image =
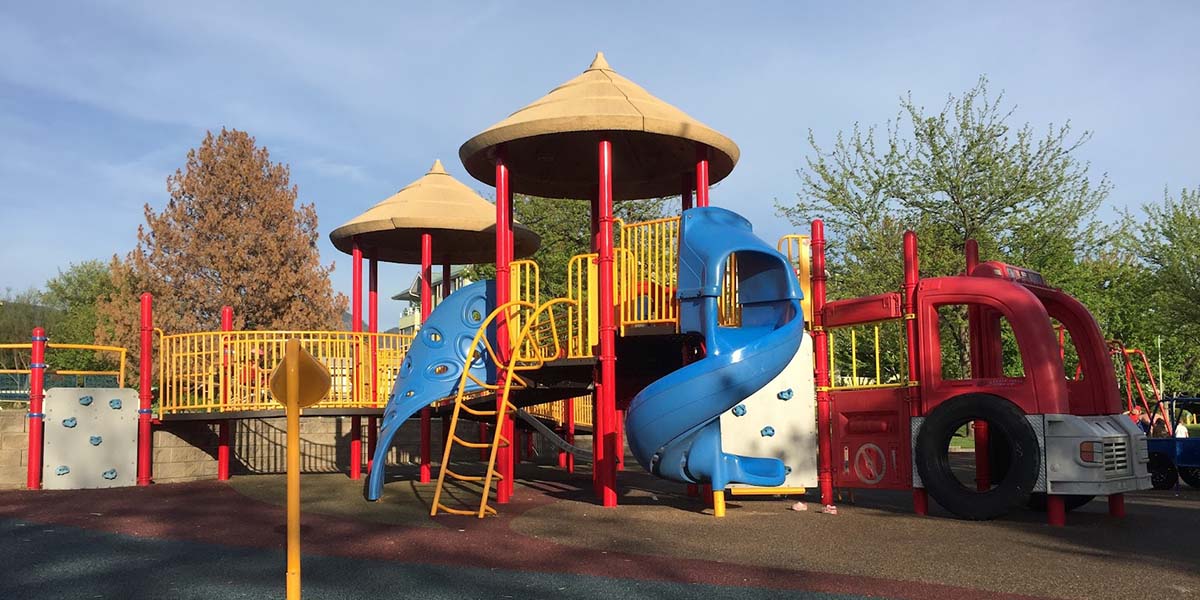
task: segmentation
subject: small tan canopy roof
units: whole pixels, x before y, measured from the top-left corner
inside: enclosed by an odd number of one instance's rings
[[[611,69],[599,52],[588,70],[467,141],[458,152],[470,175],[489,185],[495,185],[494,160],[496,147],[504,143],[513,192],[546,197],[589,199],[597,195],[597,142],[606,130],[613,145],[614,200],[624,200],[679,195],[682,175],[694,171],[697,141],[710,147],[710,183],[717,183],[730,173],[741,154],[735,142],[654,96]]]
[[[421,264],[421,233],[431,233],[433,263],[474,264],[495,261],[495,206],[447,173],[439,160],[435,162],[427,174],[333,231],[329,236],[336,249],[349,254],[356,236],[365,256],[392,263]],[[514,223],[514,258],[520,259],[533,254],[541,244],[539,236],[520,224]]]

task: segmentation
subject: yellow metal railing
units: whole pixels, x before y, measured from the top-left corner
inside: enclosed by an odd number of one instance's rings
[[[903,320],[897,319],[871,323],[825,329],[828,337],[831,389],[836,390],[887,389],[905,387],[907,383],[906,355],[904,351]],[[865,337],[866,347],[873,351],[864,358],[861,351],[864,345],[860,340]],[[893,331],[883,329],[889,324],[895,326]],[[893,356],[885,359],[890,346]],[[839,345],[835,341],[840,334],[843,341]],[[863,336],[858,332],[867,329]],[[860,362],[865,367],[860,369]]]
[[[95,376],[108,376],[117,378],[117,387],[124,387],[128,350],[122,347],[101,345],[46,342],[47,363],[52,364],[53,357],[49,353],[55,350],[78,350],[109,353],[117,354],[119,366],[117,370],[48,370],[46,373],[68,377],[76,377],[77,383],[80,377]],[[32,342],[24,343],[8,343],[0,344],[0,350],[16,350],[32,353]],[[32,371],[28,368],[22,369],[0,369],[0,374],[21,375],[29,376]]]
[[[583,254],[572,257],[568,264],[567,287],[567,298],[572,301],[567,308],[567,358],[593,357],[593,348],[598,342],[598,268],[596,262],[597,254]]]
[[[368,408],[385,406],[399,370],[403,357],[412,341],[412,336],[403,334],[317,331],[218,331],[160,336],[159,405],[160,414],[200,411],[214,412],[273,409],[278,407],[270,395],[268,377],[271,371],[282,359],[287,339],[298,338],[302,347],[330,369],[332,380],[330,389],[318,408]]]
[[[777,244],[777,249],[787,257],[789,264],[793,269],[803,292],[802,308],[806,323],[810,323],[812,319],[811,278],[811,247],[810,236],[806,235],[790,234],[780,238]]]
[[[678,303],[675,297],[675,288],[677,276],[680,217],[669,217],[639,223],[623,224],[620,228],[619,247],[627,252],[623,260],[617,262],[623,269],[620,280],[626,284],[617,299],[621,328],[632,325],[677,324],[678,318]]]
[[[530,414],[550,421],[560,426],[566,422],[567,399],[528,407],[524,409]],[[574,421],[576,426],[591,427],[593,418],[593,404],[591,394],[573,398],[574,405]]]

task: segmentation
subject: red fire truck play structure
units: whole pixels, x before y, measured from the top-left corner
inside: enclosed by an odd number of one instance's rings
[[[824,504],[833,502],[832,488],[912,489],[915,511],[927,511],[927,494],[956,516],[972,519],[993,519],[1027,498],[1046,508],[1050,524],[1062,525],[1067,511],[1098,495],[1107,495],[1111,515],[1123,515],[1123,492],[1150,488],[1146,437],[1121,411],[1121,402],[1106,343],[1092,315],[1076,299],[1048,285],[1037,272],[997,262],[978,263],[976,244],[967,244],[967,272],[961,276],[919,278],[916,234],[905,234],[903,291],[862,298],[825,302],[824,229],[819,221],[813,225],[813,295],[819,428],[832,434],[821,438],[819,479]],[[830,379],[830,334],[839,328],[902,321],[907,343],[907,377],[895,382],[837,384]],[[967,311],[971,372],[961,379],[943,375],[940,318],[955,307]],[[959,482],[949,444],[958,431],[973,423],[976,431],[975,486]],[[1066,329],[1086,377],[1067,377],[1054,322]],[[1004,373],[1003,328],[1011,331],[1022,373]]]

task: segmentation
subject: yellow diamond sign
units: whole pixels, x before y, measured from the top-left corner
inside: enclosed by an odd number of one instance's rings
[[[299,345],[299,339],[288,339],[283,361],[275,367],[270,376],[270,390],[275,399],[286,408],[304,408],[314,405],[324,397],[330,388],[331,377],[327,368]]]

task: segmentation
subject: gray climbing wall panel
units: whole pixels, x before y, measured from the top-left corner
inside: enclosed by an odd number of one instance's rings
[[[123,388],[52,388],[46,391],[44,410],[45,420],[43,483],[44,489],[75,489],[131,486],[135,484],[138,398],[136,390]]]

